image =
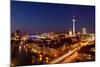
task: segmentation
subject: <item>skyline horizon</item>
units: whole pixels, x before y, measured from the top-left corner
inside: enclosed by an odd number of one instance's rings
[[[27,33],[31,35],[35,35],[36,34],[52,33],[52,32],[56,34],[69,34],[69,31],[71,31],[72,32],[72,30],[66,31],[66,32],[55,32],[55,31],[49,31],[49,32],[34,32],[34,33],[29,33],[29,32],[22,32],[21,30],[16,30],[14,32],[11,32],[11,34],[15,33],[16,31],[20,31],[21,34],[26,34]],[[75,33],[78,34],[79,33],[82,34],[82,30],[81,31],[76,31]],[[91,33],[91,32],[87,32],[87,29],[86,32],[87,34],[96,34],[94,32]],[[82,28],[83,29],[83,28]]]

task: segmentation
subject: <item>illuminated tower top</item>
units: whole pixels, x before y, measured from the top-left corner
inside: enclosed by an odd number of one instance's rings
[[[75,22],[76,20],[74,14],[73,17],[72,21]]]

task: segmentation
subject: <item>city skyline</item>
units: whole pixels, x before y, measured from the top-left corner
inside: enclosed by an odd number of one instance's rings
[[[14,1],[11,1],[11,41],[11,57],[10,66],[13,67],[17,66],[36,65],[55,64],[71,63],[82,62],[90,62],[95,61],[95,51],[96,53],[95,46],[95,6],[80,5],[62,4],[51,3],[33,2]]]
[[[75,21],[76,32],[82,32],[82,28],[86,28],[88,33],[95,33],[95,7],[93,6],[89,6],[83,5],[85,6],[79,5],[75,5],[59,4],[53,4],[47,3],[31,2],[11,1],[11,32],[16,32],[14,31],[19,30],[23,32],[27,32],[33,34],[31,33],[48,32],[67,32],[71,29],[72,31],[72,22],[73,16],[75,16],[76,22]]]

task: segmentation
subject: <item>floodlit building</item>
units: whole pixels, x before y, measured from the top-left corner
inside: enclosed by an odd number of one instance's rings
[[[87,28],[82,28],[82,34],[87,34],[86,29]]]
[[[72,31],[73,30],[69,30],[69,37],[72,37],[73,36]]]

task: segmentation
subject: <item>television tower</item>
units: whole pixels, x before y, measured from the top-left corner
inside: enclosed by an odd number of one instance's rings
[[[76,20],[74,14],[74,6],[73,8],[73,16],[72,20],[73,24],[73,36],[77,35],[75,33],[75,24]]]

